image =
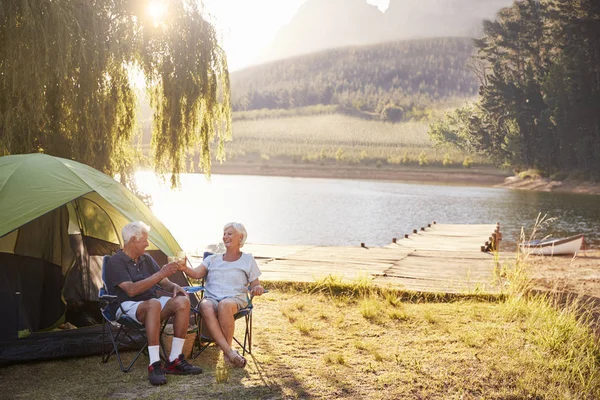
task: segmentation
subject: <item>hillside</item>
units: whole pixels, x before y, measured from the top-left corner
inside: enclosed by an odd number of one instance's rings
[[[231,76],[231,88],[234,111],[265,109],[286,109],[310,106],[319,104],[346,107],[380,114],[387,105],[398,105],[400,114],[415,106],[450,98],[464,98],[474,96],[477,92],[479,83],[466,64],[472,55],[474,47],[471,38],[434,38],[391,42],[380,44],[339,48],[273,62],[233,72]]]
[[[383,14],[374,6],[367,4],[365,0],[307,0],[300,8],[292,20],[278,32],[272,43],[254,60],[256,64],[342,46],[371,44],[399,40],[451,36],[465,36],[476,37],[482,35],[482,20],[487,19],[494,19],[498,10],[512,4],[513,0],[390,0],[388,9]]]

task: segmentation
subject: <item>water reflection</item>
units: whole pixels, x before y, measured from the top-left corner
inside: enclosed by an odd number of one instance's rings
[[[180,190],[170,190],[167,183],[160,183],[153,173],[144,171],[135,174],[139,189],[152,195],[154,213],[165,223],[185,250],[199,253],[206,245],[220,242],[223,224],[230,221],[241,221],[248,227],[250,243],[336,245],[358,245],[361,241],[371,246],[387,245],[395,237],[399,237],[434,220],[440,223],[489,224],[500,222],[506,247],[513,248],[522,226],[529,234],[539,212],[558,218],[551,226],[543,230],[538,237],[550,234],[554,237],[566,236],[581,232],[586,234],[586,242],[597,246],[600,242],[597,231],[600,221],[600,213],[596,196],[518,191],[496,188],[424,185],[390,182],[276,177],[213,175],[209,183],[203,175],[185,174],[181,177],[182,185]]]

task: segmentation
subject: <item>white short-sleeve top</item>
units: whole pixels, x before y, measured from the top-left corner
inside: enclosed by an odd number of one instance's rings
[[[262,274],[252,254],[248,253],[242,253],[241,257],[237,261],[229,262],[223,260],[223,254],[215,254],[208,257],[203,260],[202,265],[205,265],[208,271],[205,282],[205,289],[204,296],[215,299],[219,301],[225,298],[238,297],[245,300],[248,292],[247,288],[249,283],[257,279]]]

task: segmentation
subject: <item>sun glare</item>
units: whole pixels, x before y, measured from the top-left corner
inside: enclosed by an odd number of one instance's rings
[[[166,17],[167,11],[167,5],[165,1],[155,0],[150,1],[147,7],[147,15],[151,18],[153,22],[155,27],[156,27],[162,24]]]

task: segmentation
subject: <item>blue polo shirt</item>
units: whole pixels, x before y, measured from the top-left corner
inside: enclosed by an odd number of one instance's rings
[[[147,278],[160,270],[160,268],[154,259],[147,253],[139,257],[139,259],[137,263],[128,256],[120,249],[114,256],[110,257],[107,263],[105,273],[105,281],[109,295],[116,295],[120,302],[129,301],[143,301],[154,298],[157,298],[155,286],[133,297],[129,297],[125,291],[117,285],[127,281],[136,282]]]

